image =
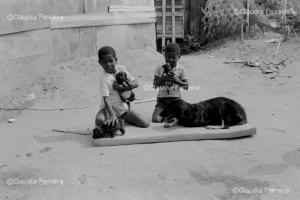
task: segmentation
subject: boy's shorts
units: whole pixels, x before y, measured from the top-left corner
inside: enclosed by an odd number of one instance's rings
[[[155,107],[158,107],[164,109],[168,106],[169,103],[175,100],[180,99],[180,97],[162,97],[164,98],[160,97],[157,97],[157,103]]]
[[[128,104],[124,102],[119,102],[121,103],[112,104],[112,108],[115,112],[117,117],[119,117],[123,115],[124,114],[129,111],[129,109]],[[107,119],[109,115],[109,114],[106,108],[105,107],[103,108],[99,111],[99,113],[103,113],[105,117],[105,119]]]

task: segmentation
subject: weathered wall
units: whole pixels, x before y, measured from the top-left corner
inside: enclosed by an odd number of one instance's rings
[[[153,0],[46,0],[0,0],[0,35],[5,34],[50,27],[49,20],[46,20],[39,15],[54,16],[62,16],[78,14],[89,13],[95,13],[108,14],[108,5],[120,5],[143,6],[149,6],[153,5]],[[18,20],[19,16],[23,16],[31,18],[37,16],[39,20]]]
[[[153,24],[149,24],[114,26],[91,28],[71,28],[50,30],[51,25],[49,20],[41,19],[36,20],[32,18],[40,15],[57,16],[64,16],[87,13],[94,13],[108,15],[108,5],[122,5],[149,6],[153,5],[154,0],[47,0],[0,0],[0,61],[15,59],[35,55],[45,54],[45,50],[49,53],[55,52],[54,60],[54,64],[64,59],[56,59],[56,55],[65,55],[66,59],[72,59],[81,56],[87,56],[94,55],[96,48],[96,44],[107,43],[109,41],[119,41],[118,46],[125,48],[130,48],[142,46],[146,44],[155,47],[154,43],[155,37]],[[21,16],[30,17],[26,20],[18,20]],[[34,31],[39,29],[50,29],[44,31]],[[42,39],[47,40],[47,45],[45,45]],[[152,31],[153,35],[149,35]],[[113,42],[116,46],[117,43]],[[42,32],[42,34],[36,34]]]
[[[83,0],[47,0],[49,1],[41,0],[0,0],[0,35],[10,33],[42,28],[49,27],[49,20],[45,20],[39,15],[56,16],[62,16],[83,13],[84,11],[84,5]],[[31,19],[27,20],[18,20],[19,16],[23,16],[31,18],[38,16],[38,20]]]
[[[111,5],[116,5],[141,6],[153,6],[154,4],[154,0],[85,0],[85,5],[86,13],[95,12],[100,12],[104,13],[108,11],[108,6]]]
[[[97,54],[97,49],[104,45],[111,45],[118,51],[129,49],[137,49],[149,46],[156,48],[155,37],[155,27],[154,22],[147,20],[143,23],[143,17],[141,23],[133,22],[126,23],[121,15],[122,22],[119,24],[114,18],[111,20],[112,24],[100,24],[93,26],[81,27],[51,28],[52,24],[49,20],[17,20],[9,21],[6,16],[9,14],[30,15],[35,16],[41,14],[52,16],[58,15],[71,16],[75,14],[80,14],[74,18],[76,19],[85,13],[94,12],[98,15],[111,16],[107,11],[109,5],[151,5],[152,0],[84,0],[4,0],[0,0],[1,5],[0,10],[0,85],[6,87],[1,87],[0,96],[9,92],[16,90],[23,82],[25,77],[30,77],[30,74],[37,74],[54,65],[80,57],[87,56],[93,56]],[[14,73],[14,77],[10,76]]]
[[[116,25],[110,26],[88,27],[79,28],[57,29],[53,30],[52,34],[53,40],[53,57],[54,63],[59,63],[63,62],[80,57],[87,56],[92,56],[96,55],[98,49],[105,45],[109,45],[115,48],[117,52],[130,49],[140,49],[150,45],[155,50],[155,28],[154,24],[130,24],[128,25]]]
[[[80,28],[58,29],[53,29],[52,34],[53,43],[52,48],[53,60],[55,64],[59,63],[85,56],[92,56],[96,54],[96,50],[95,46],[96,42],[95,29],[94,27],[88,27],[84,28]]]
[[[52,66],[51,42],[50,31],[49,29],[42,29],[40,30],[36,30],[12,34],[6,35],[2,35],[0,38],[0,84],[1,88],[0,95],[2,97],[7,93],[11,91],[18,90],[18,87],[22,86],[24,81],[24,77],[32,77],[36,74],[40,73],[46,69]]]
[[[136,25],[129,25],[109,26],[105,26],[97,28],[96,33],[97,31],[96,39],[97,37],[97,41],[96,45],[97,49],[105,45],[110,45],[114,47],[118,51],[120,51],[128,49],[138,49],[143,48],[146,46],[150,46],[154,48],[155,48],[155,29],[154,24],[140,24]],[[111,38],[112,39],[107,39],[107,38]]]

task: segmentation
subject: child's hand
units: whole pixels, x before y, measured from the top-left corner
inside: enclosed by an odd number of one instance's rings
[[[118,123],[118,119],[117,119],[116,115],[113,115],[108,118],[110,119],[108,119],[103,123],[107,125],[112,125],[113,126]]]
[[[173,76],[175,75],[173,71],[170,71],[170,73],[169,71],[167,75],[172,77]]]
[[[173,75],[174,76],[167,76],[169,80],[170,81],[176,84],[180,83],[181,82],[179,78],[178,78]]]
[[[171,81],[172,79],[172,77],[168,75],[167,76],[163,76],[160,78],[160,82],[164,83],[168,81]]]
[[[124,86],[127,87],[131,87],[132,85],[128,82],[124,82]]]

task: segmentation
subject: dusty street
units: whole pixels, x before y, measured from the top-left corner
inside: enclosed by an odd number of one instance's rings
[[[275,74],[263,74],[261,70],[240,64],[223,64],[226,60],[234,58],[243,59],[254,55],[251,50],[267,60],[277,62],[268,54],[276,48],[276,44],[263,44],[264,39],[244,43],[234,42],[228,47],[224,45],[214,51],[183,56],[180,61],[188,70],[190,85],[199,86],[200,90],[183,92],[183,98],[190,102],[196,102],[210,97],[225,96],[237,100],[245,107],[250,123],[257,126],[257,135],[243,139],[207,141],[184,142],[108,147],[92,147],[90,136],[51,132],[53,128],[87,129],[93,127],[93,121],[99,105],[94,103],[97,99],[97,69],[92,67],[87,69],[61,68],[64,79],[56,78],[67,83],[73,83],[77,90],[70,94],[60,85],[55,85],[59,89],[50,94],[38,93],[31,108],[56,108],[94,105],[85,109],[57,111],[34,111],[26,110],[14,117],[18,120],[14,123],[0,122],[0,147],[1,145],[0,164],[0,200],[49,200],[58,199],[73,200],[92,199],[169,200],[273,200],[296,200],[300,198],[300,96],[299,92],[300,86],[300,42],[289,41],[282,46],[279,56],[288,56],[287,66],[279,71],[281,75],[291,75],[291,77],[283,76],[273,77]],[[135,58],[127,55],[120,58],[136,76],[141,86],[136,92],[138,98],[146,99],[155,98],[156,92],[143,90],[143,86],[151,83],[153,70],[147,66],[151,58],[141,58],[142,53],[137,60],[143,62],[136,66],[129,60]],[[155,102],[133,105],[135,109],[150,118]],[[10,177],[22,180],[38,180],[38,183],[9,184]],[[128,126],[127,132],[144,130]],[[155,58],[154,66],[162,58]],[[82,71],[87,74],[78,76]]]

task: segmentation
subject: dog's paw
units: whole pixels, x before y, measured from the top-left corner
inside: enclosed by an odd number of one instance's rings
[[[110,137],[113,138],[117,135],[116,134],[115,132],[111,133],[110,132]]]
[[[165,124],[164,127],[165,128],[169,128],[172,127],[168,124]]]
[[[204,127],[208,130],[213,130],[220,129],[220,128],[209,126]]]

